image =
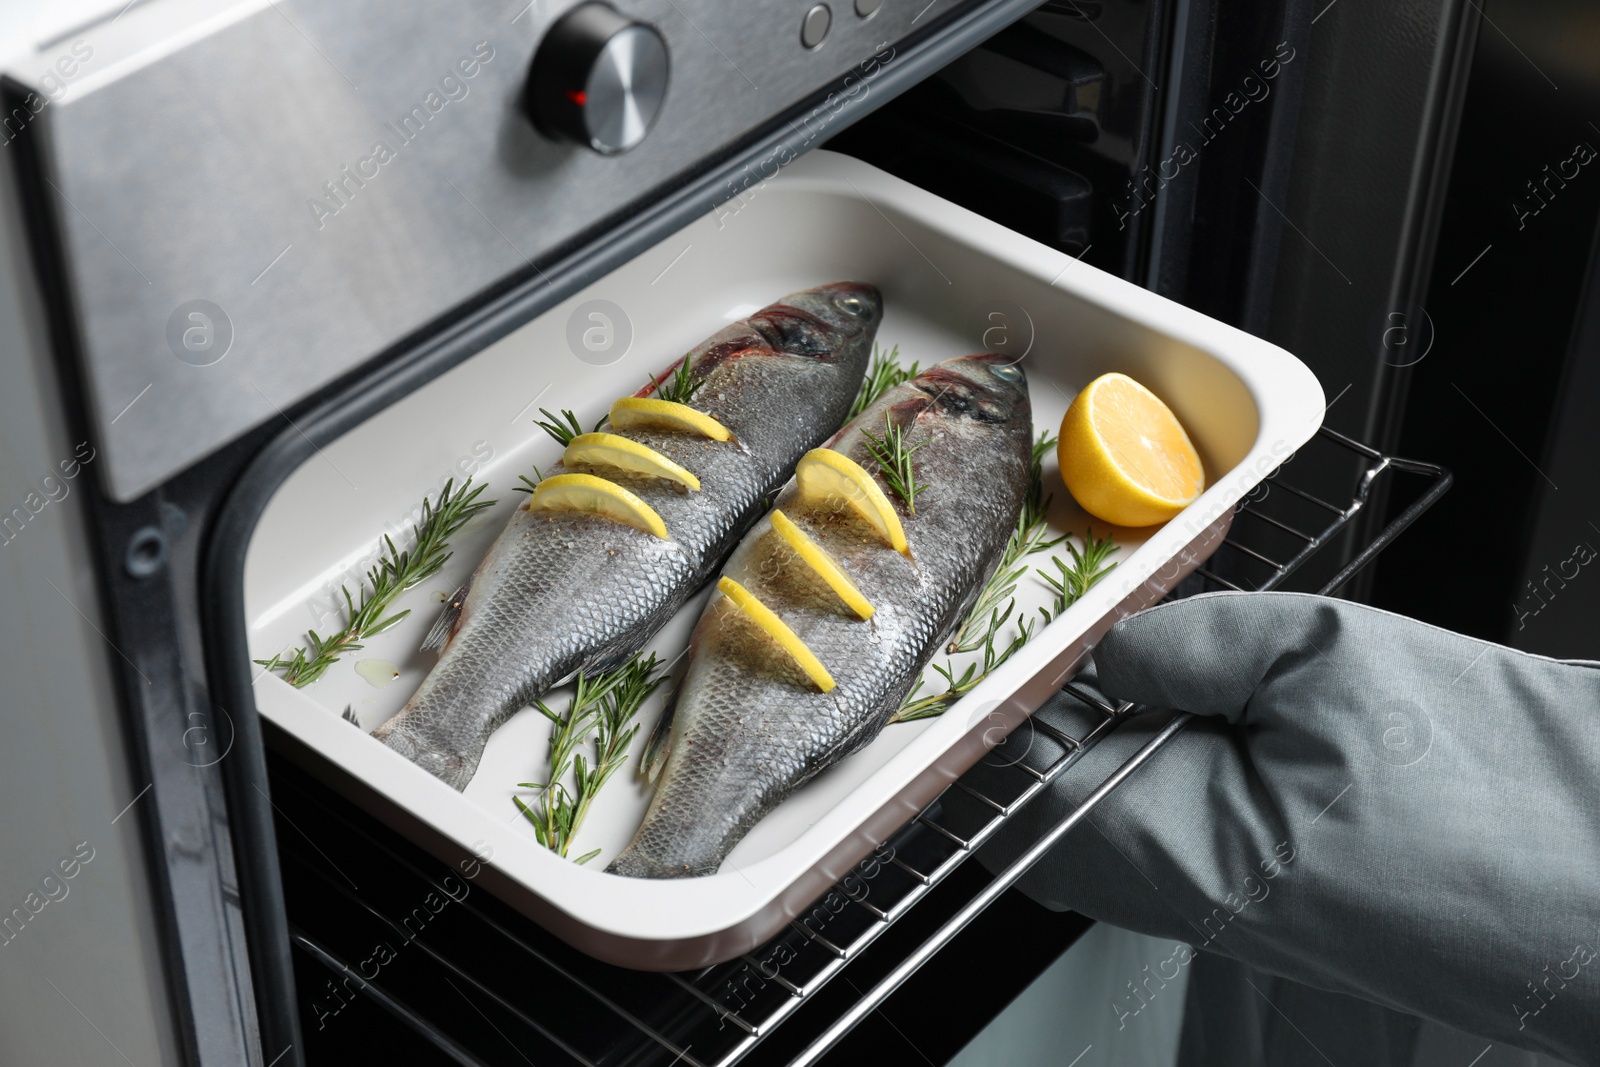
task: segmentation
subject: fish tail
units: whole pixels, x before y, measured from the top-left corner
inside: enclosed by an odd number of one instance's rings
[[[625,877],[658,879],[695,877],[715,873],[716,867],[698,868],[683,864],[672,864],[648,855],[634,844],[629,844],[606,868],[606,873],[621,875]]]
[[[454,668],[440,659],[446,669],[431,672],[401,710],[370,733],[375,739],[460,792],[465,789],[476,771],[490,731],[505,718],[505,710],[496,711],[483,705]]]
[[[736,790],[699,791],[686,784],[684,775],[669,768],[661,771],[652,804],[635,836],[607,868],[608,873],[640,878],[691,878],[715,874],[732,848],[748,829],[770,806],[753,805]]]
[[[458,791],[464,790],[476,769],[476,760],[470,760],[458,753],[443,751],[424,738],[414,733],[397,717],[373,730],[373,735],[386,746],[440,779]]]

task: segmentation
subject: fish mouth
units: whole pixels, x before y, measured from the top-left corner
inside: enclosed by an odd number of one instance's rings
[[[999,421],[1028,406],[1028,394],[1025,374],[1010,357],[994,353],[980,353],[947,360],[922,372],[908,384],[945,414],[976,418],[982,421]]]
[[[1011,385],[1021,386],[1026,381],[1026,376],[1020,364],[1020,357],[993,352],[983,352],[956,358],[941,365],[971,366],[975,369],[981,367],[986,375]]]
[[[1020,362],[1020,358],[997,352],[982,352],[960,357],[951,362],[963,362],[968,361],[986,364],[992,367],[998,367],[1015,366]]]
[[[831,325],[852,338],[875,328],[881,323],[884,304],[882,294],[878,288],[866,282],[842,281],[818,287],[811,292],[820,298],[825,307],[818,309]]]
[[[997,396],[1001,396],[1020,391],[1026,393],[1026,374],[1013,357],[997,353],[977,353],[944,361],[920,373],[911,383],[915,388],[936,399],[943,393],[953,388],[982,392]]]
[[[750,327],[777,353],[825,362],[837,362],[841,355],[840,340],[852,341],[875,330],[882,318],[883,300],[875,286],[859,282],[838,282],[790,295],[784,301],[767,307],[747,320]]]
[[[881,292],[877,287],[869,283],[850,281],[841,281],[820,287],[820,291],[824,292],[836,298],[854,296],[860,299],[873,311],[881,311],[883,304]]]

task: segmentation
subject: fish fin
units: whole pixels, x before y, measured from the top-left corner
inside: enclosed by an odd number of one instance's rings
[[[444,608],[427,633],[420,647],[424,651],[436,651],[442,653],[453,637],[459,625],[463,609],[471,584],[470,577],[446,599]]]
[[[864,720],[839,740],[812,763],[805,779],[807,781],[870,744],[876,738],[887,723],[888,714],[881,714]]]
[[[638,649],[625,647],[602,651],[583,664],[580,670],[586,677],[592,678],[597,675],[615,670],[628,663]],[[568,679],[575,677],[578,672],[574,672]]]
[[[675,690],[646,742],[641,758],[640,773],[652,785],[656,784],[670,754],[672,726],[678,702],[679,692]]]

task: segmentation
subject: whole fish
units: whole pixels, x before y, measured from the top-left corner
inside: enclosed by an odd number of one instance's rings
[[[860,388],[882,311],[881,296],[871,285],[844,282],[801,291],[719,331],[673,367],[695,387],[687,403],[731,431],[732,440],[719,441],[694,431],[635,428],[611,431],[650,448],[698,477],[700,489],[608,466],[553,467],[544,474],[581,473],[615,482],[651,505],[667,529],[666,539],[591,512],[520,507],[470,579],[450,600],[423,647],[441,648],[440,659],[402,710],[373,732],[385,744],[459,790],[469,784],[491,733],[515,712],[575,672],[608,669],[637,651],[715,571],[806,451],[838,429]]]
[[[634,877],[676,878],[711,874],[752,826],[804,783],[873,740],[973,604],[1005,547],[1030,484],[1032,421],[1025,376],[1003,356],[983,354],[949,360],[886,392],[829,445],[872,473],[900,517],[909,553],[895,551],[851,509],[806,500],[793,480],[778,497],[775,507],[825,550],[874,609],[864,621],[789,546],[768,517],[755,525],[730,558],[723,572],[773,611],[821,662],[835,685],[825,693],[727,595],[715,594],[692,633],[688,666],[677,693],[645,750],[645,770],[658,784],[642,825],[608,871]],[[900,427],[914,470],[913,510],[885,482],[866,434],[883,439],[888,426]]]

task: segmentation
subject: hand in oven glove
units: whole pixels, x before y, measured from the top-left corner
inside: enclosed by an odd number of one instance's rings
[[[1233,958],[1266,972],[1581,1064],[1600,1064],[1600,668],[1520,653],[1365,606],[1300,593],[1207,594],[1153,608],[1117,624],[1094,651],[1095,682],[1109,696],[1200,716],[1074,829],[1019,885],[1041,903]],[[1137,718],[1112,735],[1019,814],[982,856],[996,870],[1056,822],[1169,717],[1158,713]],[[1053,754],[1040,734],[1028,759],[1043,765]],[[1059,697],[1040,714],[1064,715]]]

